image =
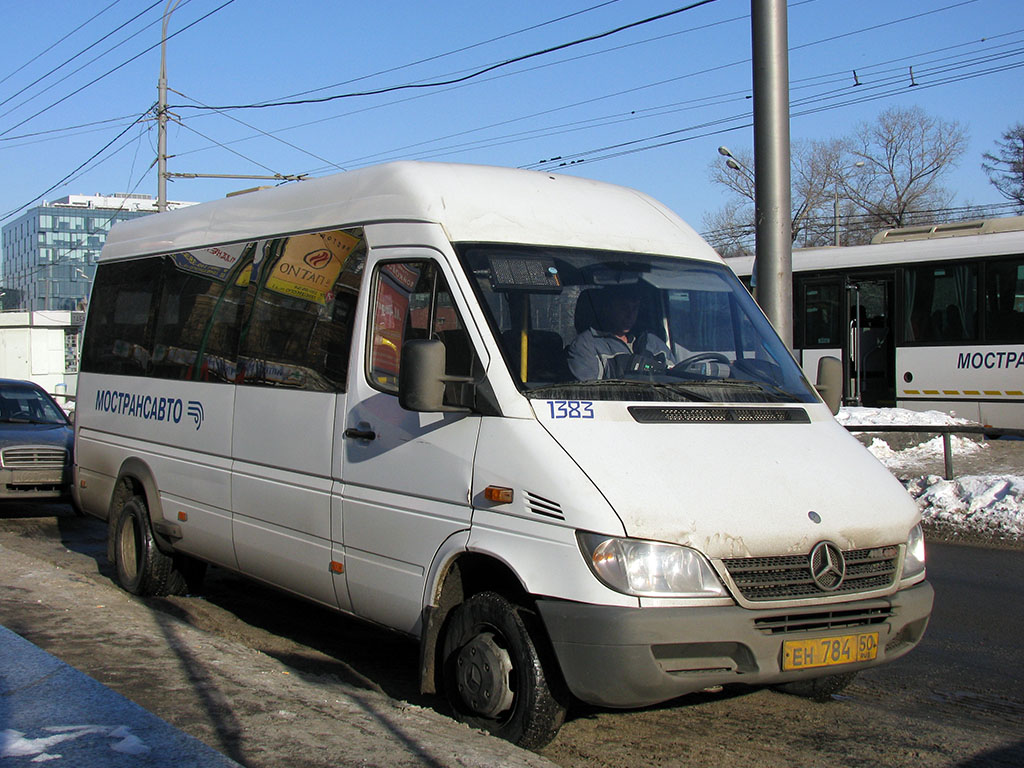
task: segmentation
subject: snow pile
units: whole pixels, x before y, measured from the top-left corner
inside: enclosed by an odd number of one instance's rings
[[[1024,475],[967,475],[948,481],[937,475],[928,475],[903,482],[921,508],[923,519],[934,526],[952,533],[991,536],[1003,539],[1024,540]],[[953,425],[970,425],[971,421],[935,411],[917,412],[900,409],[843,408],[836,418],[844,426],[862,425],[866,426],[913,425],[930,426]],[[942,461],[943,443],[941,436],[934,436],[919,444],[902,450],[894,450],[883,440],[874,437],[867,449],[895,474],[905,474],[908,469],[927,462]],[[981,453],[990,447],[983,441],[951,434],[951,449],[955,457]]]
[[[895,473],[937,458],[941,459],[944,454],[943,437],[937,436],[930,440],[903,450],[893,450],[886,441],[875,437],[867,448],[882,464]],[[987,445],[972,439],[951,435],[949,440],[953,457],[960,457],[979,453],[987,449]]]
[[[967,419],[957,417],[947,413],[933,410],[925,411],[912,411],[905,409],[893,408],[843,407],[836,417],[837,421],[844,426],[888,426],[893,425],[906,426],[913,425],[917,426],[970,425],[975,423]]]
[[[904,483],[921,508],[924,520],[942,528],[958,533],[982,534],[1005,539],[1024,539],[1024,476],[967,476],[948,481],[938,476],[933,475]]]

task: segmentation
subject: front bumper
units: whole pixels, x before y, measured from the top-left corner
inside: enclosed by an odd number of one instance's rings
[[[930,616],[934,593],[927,581],[899,591],[890,597],[778,610],[751,610],[736,606],[718,607],[625,608],[543,599],[537,603],[567,684],[576,697],[591,704],[621,708],[645,706],[715,686],[738,683],[756,685],[772,684],[860,670],[890,661],[904,655],[921,641]],[[878,656],[872,661],[794,671],[782,671],[782,643],[786,640],[832,637],[876,630],[879,634]]]

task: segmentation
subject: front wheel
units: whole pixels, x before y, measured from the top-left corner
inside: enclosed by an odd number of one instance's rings
[[[527,623],[533,624],[533,617],[497,593],[484,592],[473,596],[453,610],[444,632],[442,657],[445,693],[458,719],[528,749],[543,748],[555,735],[566,717],[565,696],[552,690],[559,690],[557,682],[549,677]]]
[[[158,550],[152,534],[147,507],[142,497],[136,495],[129,498],[121,508],[114,524],[114,557],[118,583],[128,592],[141,596],[163,596],[183,593],[185,589],[185,580],[174,567],[174,559]]]

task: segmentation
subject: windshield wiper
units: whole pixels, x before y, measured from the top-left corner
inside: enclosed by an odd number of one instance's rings
[[[754,389],[777,402],[794,402],[797,398],[790,392],[776,385],[765,382],[750,380],[724,379],[714,379],[706,382],[706,386],[720,386],[747,389]]]
[[[682,401],[709,402],[711,399],[677,383],[655,382],[641,380],[619,379],[606,379],[568,382],[531,389],[528,393],[531,397],[565,397],[566,391],[603,389],[601,388],[619,389],[656,390],[660,392],[679,396],[671,399]]]

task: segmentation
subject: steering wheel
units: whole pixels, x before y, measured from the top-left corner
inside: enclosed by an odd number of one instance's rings
[[[701,352],[684,359],[672,367],[671,371],[683,371],[693,366],[698,363],[712,361],[731,365],[731,361],[723,354],[715,352]]]

